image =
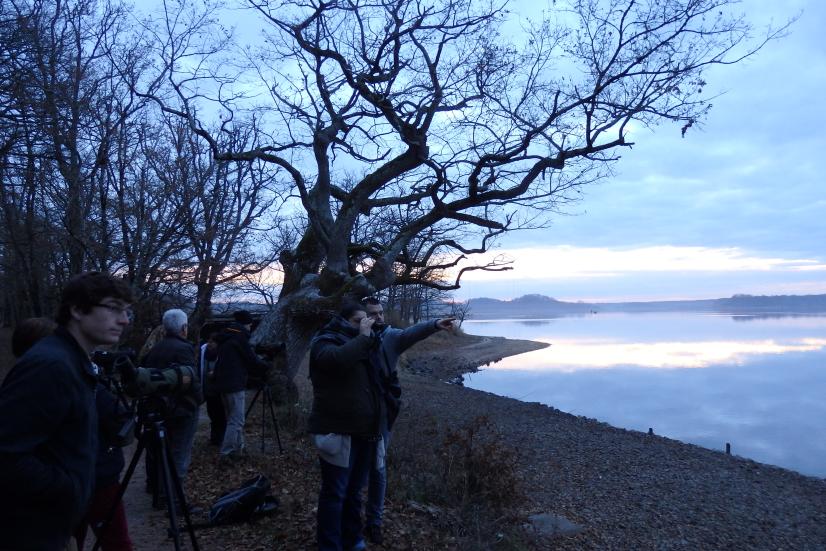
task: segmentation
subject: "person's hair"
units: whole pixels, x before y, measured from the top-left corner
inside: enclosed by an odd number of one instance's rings
[[[162,323],[167,333],[179,335],[183,327],[187,325],[188,321],[186,313],[179,309],[171,309],[164,312],[162,319]]]
[[[78,307],[82,313],[87,313],[96,305],[106,298],[113,298],[129,303],[133,302],[132,292],[127,283],[122,279],[111,275],[93,271],[82,273],[71,278],[63,288],[56,318],[58,325],[65,326],[71,318],[71,307]]]
[[[377,305],[381,306],[381,303],[379,299],[373,296],[367,296],[369,297],[365,297],[361,300],[361,304],[365,307],[369,305],[373,305],[373,306]]]
[[[348,319],[353,316],[354,313],[358,311],[365,311],[365,307],[361,304],[357,302],[353,301],[346,301],[341,307],[339,314],[343,319]]]
[[[57,327],[57,323],[53,319],[42,317],[37,317],[33,318],[28,318],[20,322],[15,328],[12,335],[12,352],[15,357],[20,357],[39,340],[53,333]]]
[[[233,319],[238,323],[244,325],[250,325],[254,323],[254,320],[250,312],[244,310],[240,310],[233,313]]]

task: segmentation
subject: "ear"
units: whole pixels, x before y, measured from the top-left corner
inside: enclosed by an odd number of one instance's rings
[[[70,307],[70,311],[71,319],[78,321],[87,314],[78,306],[74,305]]]

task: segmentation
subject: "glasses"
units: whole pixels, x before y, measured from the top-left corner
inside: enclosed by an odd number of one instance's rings
[[[97,303],[92,305],[93,306],[101,307],[109,310],[113,314],[117,316],[125,315],[129,321],[132,321],[134,315],[133,311],[130,307],[111,304],[101,303]]]

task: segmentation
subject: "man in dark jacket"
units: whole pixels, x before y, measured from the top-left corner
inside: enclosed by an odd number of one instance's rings
[[[382,419],[386,417],[386,409],[379,380],[378,366],[371,359],[371,352],[377,349],[379,341],[372,331],[374,320],[367,316],[363,306],[356,304],[346,304],[337,316],[315,335],[311,343],[309,371],[313,387],[313,403],[309,421],[309,428],[319,452],[322,479],[317,511],[317,538],[320,551],[363,550],[365,545],[361,532],[361,492],[380,438]]]
[[[56,321],[59,326],[55,333],[40,340],[21,357],[0,387],[0,532],[0,549],[63,550],[74,528],[84,514],[92,489],[97,452],[98,421],[95,402],[96,372],[89,356],[97,346],[116,344],[130,319],[131,291],[123,280],[97,272],[88,272],[72,278],[63,289]]]
[[[214,370],[214,385],[216,390],[221,393],[226,415],[226,426],[219,454],[221,461],[230,461],[239,457],[245,450],[244,434],[245,412],[245,397],[249,370],[266,371],[269,365],[257,356],[249,342],[253,319],[249,312],[242,310],[233,314],[235,322],[216,338],[218,345],[217,357]]]
[[[155,345],[146,356],[143,367],[163,370],[176,366],[189,366],[191,370],[191,379],[188,385],[180,389],[171,397],[168,410],[164,418],[168,443],[178,476],[183,481],[187,473],[191,457],[191,452],[198,421],[199,406],[201,401],[200,384],[196,375],[196,354],[194,345],[186,339],[188,332],[188,321],[186,313],[177,308],[165,311],[161,320],[165,330],[165,337]]]

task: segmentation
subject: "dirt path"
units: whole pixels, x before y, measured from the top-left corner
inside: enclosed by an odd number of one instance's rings
[[[167,537],[169,524],[165,510],[155,510],[152,506],[152,499],[150,494],[146,492],[145,452],[141,456],[124,496],[124,503],[127,515],[130,536],[136,551],[153,551],[163,549],[174,549],[171,539]],[[128,467],[138,445],[134,443],[124,450]],[[205,409],[204,407],[199,418],[199,434],[208,421]],[[183,548],[190,549],[188,533],[181,528]],[[199,538],[199,547],[204,548],[201,543]],[[195,438],[203,438],[200,434]]]

